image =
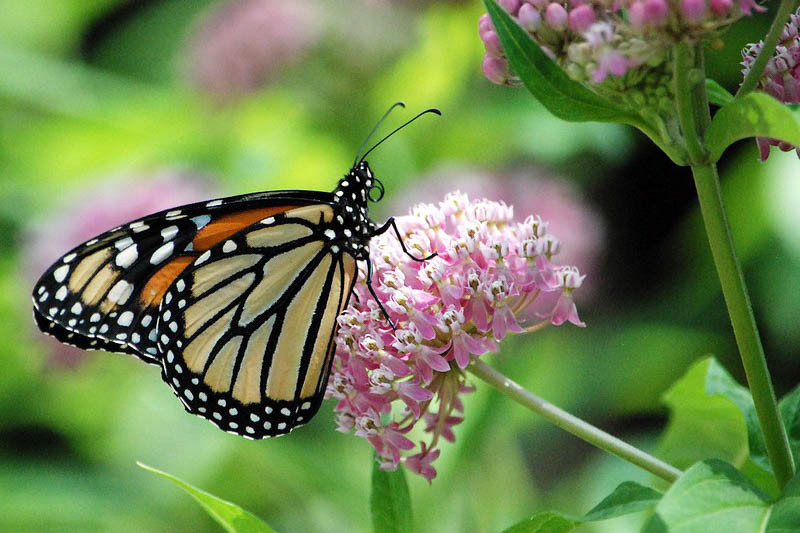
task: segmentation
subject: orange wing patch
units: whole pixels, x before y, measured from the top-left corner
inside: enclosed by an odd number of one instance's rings
[[[197,251],[204,251],[209,249],[218,243],[247,227],[265,218],[296,208],[300,206],[288,205],[290,206],[280,206],[246,211],[223,216],[208,224],[197,233],[192,242],[193,249]]]
[[[158,305],[169,287],[182,271],[194,260],[196,256],[179,256],[168,262],[149,278],[140,295],[140,301],[144,307],[154,305]]]

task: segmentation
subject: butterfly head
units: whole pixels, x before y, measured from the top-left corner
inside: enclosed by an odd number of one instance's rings
[[[339,182],[334,194],[336,201],[354,206],[362,207],[366,209],[368,202],[378,202],[384,197],[384,187],[381,181],[375,177],[366,161],[361,161],[354,165],[351,169]]]

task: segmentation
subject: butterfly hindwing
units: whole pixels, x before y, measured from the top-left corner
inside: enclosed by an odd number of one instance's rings
[[[158,342],[161,353],[163,377],[190,412],[209,419],[224,430],[252,438],[262,438],[286,433],[309,420],[319,408],[325,390],[332,357],[336,318],[346,305],[356,274],[355,258],[331,244],[329,234],[334,211],[330,205],[310,205],[270,217],[245,229],[210,248],[179,275],[164,295],[158,315]]]
[[[330,200],[330,194],[292,191],[237,196],[193,204],[154,214],[113,229],[80,245],[62,257],[45,272],[33,289],[34,317],[39,328],[63,342],[87,349],[99,349],[132,354],[149,363],[161,364],[156,339],[156,318],[158,307],[167,288],[186,267],[218,242],[261,219],[295,207]]]

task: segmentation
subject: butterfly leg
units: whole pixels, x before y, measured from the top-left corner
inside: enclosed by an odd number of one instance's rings
[[[367,277],[366,284],[370,293],[378,305],[382,313],[389,323],[393,330],[396,330],[396,327],[376,294],[372,285],[372,280],[373,268],[371,260],[367,258]]]
[[[393,229],[400,243],[403,252],[414,261],[423,262],[435,257],[439,254],[435,252],[423,258],[416,257],[407,250],[402,237],[396,224],[394,217],[390,217],[384,224],[373,232],[373,236],[382,234],[389,230],[390,228]]]

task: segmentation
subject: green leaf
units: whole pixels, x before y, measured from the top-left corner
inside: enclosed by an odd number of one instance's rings
[[[377,461],[374,461],[372,477],[372,491],[370,500],[373,528],[376,533],[406,533],[412,531],[412,514],[410,496],[403,467],[399,467],[396,471],[381,471]]]
[[[207,512],[215,520],[227,531],[231,533],[276,533],[273,529],[256,516],[238,506],[199,489],[167,473],[141,463],[137,462],[138,466],[144,469],[157,474],[169,480],[181,488],[194,498]]]
[[[655,513],[644,526],[643,533],[704,533],[721,532],[754,533],[763,531],[764,523],[771,510],[767,496],[757,488],[742,474],[728,463],[714,459],[709,459],[691,467],[670,487],[656,507]]]
[[[796,464],[800,458],[800,385],[782,398],[779,403],[779,411],[786,430],[791,450]],[[749,415],[754,419],[755,427],[751,428],[750,451],[751,458],[764,469],[771,472],[771,467],[767,455],[765,444],[759,426],[758,427],[754,407]]]
[[[684,468],[698,461],[711,457],[718,458],[741,466],[747,458],[748,444],[748,430],[743,410],[753,403],[748,392],[734,381],[721,365],[713,358],[709,357],[694,364],[664,395],[664,401],[671,410],[670,422],[657,454],[678,468]]]
[[[537,514],[518,523],[503,531],[503,533],[567,533],[573,531],[580,525],[580,521],[557,512],[547,511]]]
[[[734,96],[716,81],[709,78],[706,81],[706,89],[709,101],[718,106],[724,106],[733,102]]]
[[[792,453],[796,464],[800,461],[800,385],[782,398],[779,404],[779,410],[787,432]]]
[[[781,498],[773,507],[765,533],[794,533],[800,530],[800,472],[794,476],[784,488]]]
[[[632,118],[626,110],[606,100],[577,82],[569,78],[566,74],[512,18],[508,13],[493,0],[484,0],[489,14],[504,50],[514,71],[537,100],[554,115],[564,120],[575,121],[629,122]]]
[[[800,106],[784,104],[771,96],[761,92],[752,92],[717,111],[708,130],[705,141],[713,163],[718,160],[726,148],[736,141],[752,137],[766,137],[776,139],[800,146]]]
[[[626,481],[621,484],[609,495],[583,517],[583,521],[590,521],[603,520],[649,509],[655,507],[662,496],[660,492],[631,481]]]

